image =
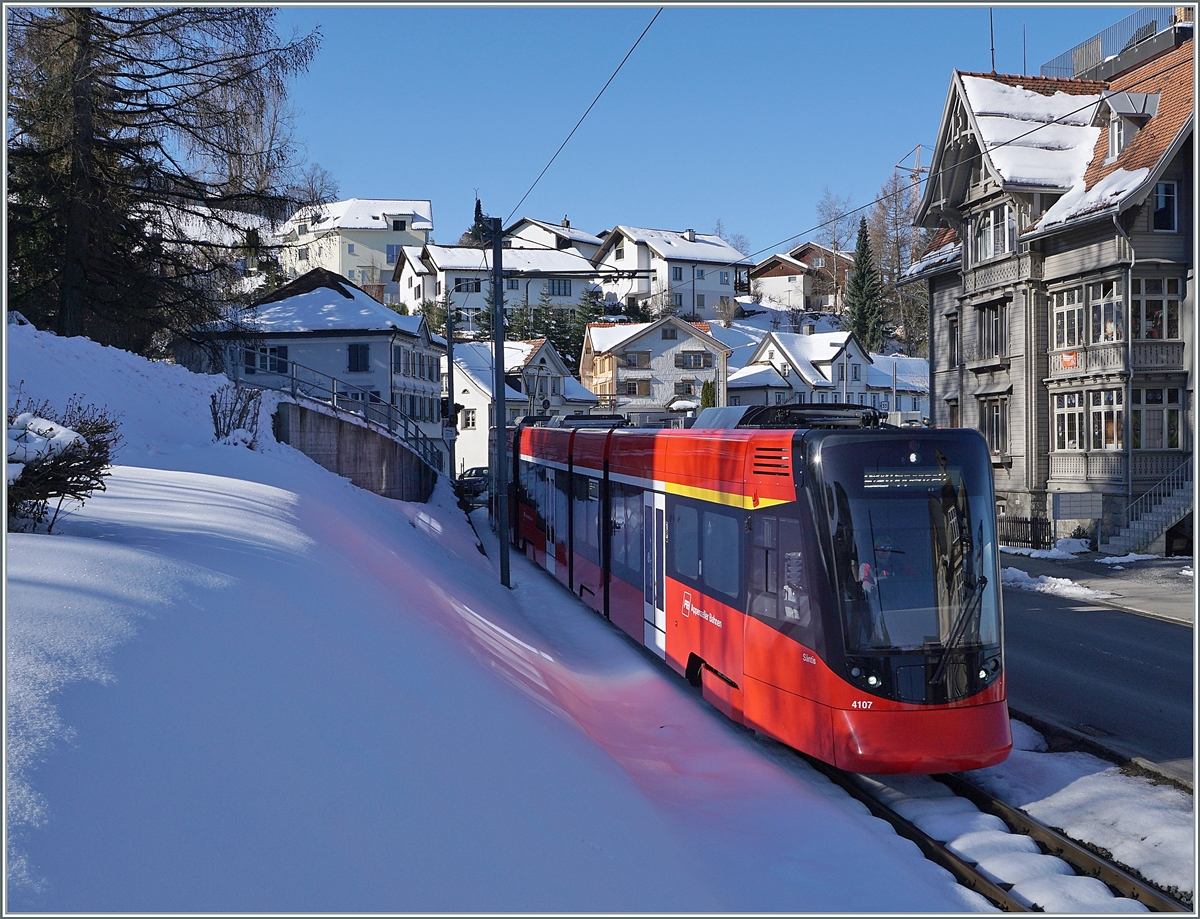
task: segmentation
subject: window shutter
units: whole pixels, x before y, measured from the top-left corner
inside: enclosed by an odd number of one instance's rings
[[[703,355],[703,368],[713,368],[713,353],[705,351]]]
[[[685,366],[684,361],[684,353],[676,353],[675,358],[675,368],[682,368]]]
[[[650,383],[647,379],[642,381],[638,381],[638,396],[650,396]]]

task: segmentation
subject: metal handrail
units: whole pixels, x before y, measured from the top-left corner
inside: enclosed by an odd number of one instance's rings
[[[1126,508],[1126,525],[1124,531],[1138,540],[1138,549],[1146,540],[1147,533],[1151,539],[1157,535],[1158,522],[1152,524],[1145,520],[1172,495],[1193,481],[1193,460],[1190,456]]]
[[[1180,7],[1145,7],[1042,65],[1040,72],[1041,77],[1073,78],[1108,59],[1181,21],[1189,21],[1179,15]]]
[[[416,421],[393,405],[378,398],[369,390],[285,358],[268,357],[268,368],[255,366],[252,373],[247,373],[246,355],[252,355],[256,362],[261,355],[259,350],[230,344],[232,371],[226,373],[236,382],[262,389],[287,392],[295,398],[301,397],[330,405],[335,410],[345,410],[360,416],[371,426],[381,428],[390,436],[396,437],[412,450],[428,465],[437,472],[444,472],[444,453],[419,427]],[[286,371],[278,370],[279,364],[286,364]]]

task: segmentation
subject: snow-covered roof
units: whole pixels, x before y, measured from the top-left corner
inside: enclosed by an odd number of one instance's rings
[[[1138,114],[1135,120],[1140,126],[1115,159],[1108,159],[1107,145],[1103,140],[1097,143],[1088,166],[1071,187],[1022,237],[1030,238],[1053,231],[1074,220],[1101,217],[1109,213],[1118,213],[1145,200],[1159,177],[1192,134],[1195,115],[1194,41],[1187,40],[1177,47],[1119,75],[1104,95],[1104,104],[1113,106],[1124,114]]]
[[[744,367],[730,374],[727,383],[727,388],[731,389],[740,388],[788,387],[788,383],[783,379],[773,365],[766,363],[756,363]]]
[[[327,204],[302,207],[287,220],[286,226],[291,227],[298,224],[307,224],[310,231],[320,232],[332,229],[368,229],[391,230],[388,219],[392,217],[408,219],[410,230],[433,230],[432,206],[430,200],[376,199],[352,198]]]
[[[609,352],[638,337],[652,326],[664,322],[661,319],[646,323],[589,323],[587,330],[587,337],[591,344],[593,352],[597,354]],[[701,336],[712,339],[718,347],[727,347],[714,333],[713,329],[706,321],[690,322],[678,320],[679,324]]]
[[[430,273],[428,268],[425,264],[421,257],[422,253],[422,248],[418,246],[402,246],[402,252],[403,256],[411,267],[414,273],[420,275],[426,275]]]
[[[634,242],[646,244],[652,251],[664,259],[726,264],[742,266],[753,266],[754,262],[716,235],[694,233],[694,241],[688,239],[684,232],[618,225],[604,240],[605,248],[613,247],[616,241],[616,234],[620,233]]]
[[[913,278],[927,271],[956,262],[961,257],[962,247],[956,231],[949,227],[941,227],[931,240],[925,253],[901,273],[903,278]]]
[[[265,333],[292,333],[341,330],[345,331],[398,330],[417,335],[424,317],[418,315],[401,315],[381,304],[347,279],[323,269],[314,269],[260,301],[247,310],[243,320],[247,326]],[[310,276],[321,272],[325,273],[316,279]],[[298,292],[289,295],[293,288]]]
[[[256,230],[264,244],[270,240],[272,233],[271,221],[263,217],[225,209],[212,209],[201,206],[189,206],[187,210],[174,207],[155,206],[146,213],[167,241],[173,238],[194,243],[226,247],[245,246],[247,233],[251,230]]]
[[[1091,159],[1101,129],[1090,125],[1101,94],[1057,91],[1049,95],[986,76],[961,73],[959,75],[981,144],[992,165],[1006,184],[1069,188],[1082,177]],[[1065,81],[1059,81],[1064,88],[1078,88]]]
[[[534,248],[508,248],[503,250],[501,261],[503,271],[538,272],[549,274],[581,271],[590,269],[592,263],[575,251]],[[441,271],[453,270],[491,272],[492,250],[467,247],[446,247],[429,244],[424,250],[436,270]]]
[[[465,373],[490,398],[493,392],[492,381],[494,377],[492,342],[456,342],[454,348],[455,371]],[[544,339],[530,341],[505,341],[504,346],[505,373],[519,372],[544,343]],[[563,396],[567,401],[574,402],[598,403],[598,397],[585,388],[576,380],[568,375],[563,378]],[[506,385],[505,400],[526,401],[529,396]]]
[[[770,263],[779,262],[795,268],[798,274],[806,273],[812,270],[811,266],[787,253],[774,253],[757,263],[751,273],[752,277],[769,266]]]
[[[493,394],[494,362],[491,342],[456,342],[454,346],[454,360],[456,373],[464,373],[490,398]],[[505,400],[522,401],[526,399],[525,395],[509,386],[505,386]],[[507,370],[508,350],[506,342],[505,353]]]
[[[897,389],[923,393],[928,391],[929,383],[929,365],[927,359],[896,354],[886,355],[872,352],[870,356],[872,363],[867,366],[867,385],[873,387],[891,388],[892,382],[892,368],[895,367]]]
[[[514,227],[518,226],[522,223],[530,223],[569,240],[574,243],[581,243],[598,247],[604,242],[601,238],[576,228],[548,222],[528,217],[524,217],[504,232],[511,233]]]
[[[775,342],[786,355],[807,383],[814,386],[831,386],[835,385],[814,365],[821,363],[830,363],[843,350],[851,333],[846,331],[810,334],[785,332],[773,332],[772,336]]]
[[[1038,230],[1046,230],[1076,217],[1107,208],[1119,202],[1121,198],[1141,185],[1149,171],[1146,167],[1131,171],[1120,169],[1105,176],[1089,190],[1082,178],[1050,208],[1044,214],[1038,224]]]

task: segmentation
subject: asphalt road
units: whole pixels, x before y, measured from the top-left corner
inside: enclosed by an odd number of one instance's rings
[[[1156,619],[1097,604],[1007,588],[1004,597],[1008,704],[1014,709],[1074,730],[1123,755],[1142,757],[1172,773],[1192,775],[1193,737],[1193,635],[1191,625]]]

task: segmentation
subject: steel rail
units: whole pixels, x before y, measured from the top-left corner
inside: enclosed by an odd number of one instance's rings
[[[854,781],[853,775],[805,754],[798,754],[815,769],[866,806],[873,815],[888,822],[899,835],[914,842],[926,858],[951,872],[959,884],[980,894],[1003,911],[1039,911],[1036,906],[1032,907],[1009,892],[1010,885],[999,884],[979,871],[977,867],[949,850],[942,842],[935,839],[878,800]]]
[[[1121,895],[1141,902],[1152,911],[1173,912],[1192,912],[1191,907],[1136,876],[1062,833],[1040,822],[1026,813],[1003,802],[990,793],[954,774],[941,774],[932,777],[950,788],[954,793],[971,801],[982,811],[1000,818],[1016,833],[1029,836],[1049,854],[1059,857],[1081,875],[1097,878]]]

